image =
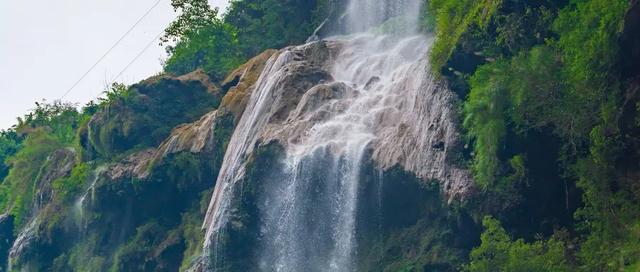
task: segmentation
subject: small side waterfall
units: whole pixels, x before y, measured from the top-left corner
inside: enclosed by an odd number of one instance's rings
[[[312,51],[317,42],[285,49],[271,57],[255,86],[247,107],[230,141],[203,226],[206,230],[204,249],[212,258],[204,269],[215,270],[223,263],[224,243],[221,239],[229,222],[229,213],[243,179],[248,158],[260,142],[278,141],[285,149],[284,166],[277,178],[262,181],[262,190],[257,197],[260,236],[256,249],[255,263],[260,271],[356,271],[359,187],[364,159],[374,159],[382,170],[399,164],[423,179],[440,179],[459,178],[465,175],[464,171],[445,167],[447,145],[436,141],[453,138],[456,130],[447,104],[451,99],[449,92],[437,92],[440,88],[428,71],[428,53],[433,39],[416,32],[421,0],[350,0],[346,21],[349,35],[330,38],[327,42],[339,45],[338,53],[328,61],[327,80],[317,80],[315,84],[304,90],[294,107],[283,117],[277,117],[285,100],[290,99],[282,90],[287,83],[286,77],[295,69],[301,51]],[[400,31],[385,31],[375,26],[399,18],[403,21]]]
[[[81,229],[84,233],[86,226],[85,209],[87,198],[89,198],[92,202],[95,196],[95,187],[101,176],[108,168],[105,166],[100,166],[94,170],[92,175],[90,184],[85,190],[85,192],[75,201],[74,206],[74,215],[76,223]]]

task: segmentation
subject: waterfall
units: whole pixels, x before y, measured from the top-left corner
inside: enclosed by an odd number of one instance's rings
[[[389,125],[382,119],[389,118],[397,120],[400,113],[396,107],[399,101],[406,102],[401,96],[412,94],[421,87],[424,74],[424,57],[429,44],[424,36],[394,37],[363,33],[339,38],[345,46],[333,67],[332,74],[334,79],[351,87],[345,97],[328,104],[332,115],[327,121],[315,123],[298,141],[289,145],[286,152],[284,178],[267,182],[267,189],[260,197],[259,207],[261,211],[263,246],[261,250],[260,263],[262,271],[355,271],[354,260],[356,252],[356,211],[358,207],[358,193],[361,170],[366,149],[379,137],[378,132],[382,131],[381,125]],[[315,112],[328,110],[319,107]]]
[[[205,238],[205,248],[209,248],[213,239],[214,239],[221,227],[225,225],[226,219],[223,215],[231,200],[227,197],[232,191],[234,186],[244,174],[244,165],[246,157],[253,149],[258,137],[258,133],[266,123],[269,111],[273,109],[268,107],[274,103],[275,96],[272,95],[272,91],[277,87],[276,83],[282,78],[282,74],[285,73],[284,66],[293,58],[289,52],[285,52],[280,54],[276,54],[270,58],[256,84],[254,92],[251,97],[247,107],[236,128],[228,146],[221,168],[210,204],[207,211],[207,215],[203,224],[207,230]]]
[[[85,190],[83,194],[75,201],[74,206],[74,215],[76,223],[81,230],[81,233],[85,233],[86,229],[85,207],[87,198],[89,197],[89,200],[93,201],[95,197],[95,187],[101,176],[107,169],[103,164],[95,169],[89,185]]]
[[[229,214],[242,182],[248,158],[259,143],[276,139],[285,147],[284,166],[277,178],[268,178],[260,183],[263,189],[257,197],[260,239],[255,246],[256,256],[246,256],[256,259],[257,270],[266,271],[356,271],[358,195],[364,160],[374,158],[384,169],[398,164],[426,179],[446,179],[453,176],[464,176],[463,172],[445,167],[445,155],[437,139],[454,137],[455,131],[450,110],[445,106],[451,98],[449,92],[438,92],[439,87],[429,73],[427,57],[433,39],[416,32],[421,0],[350,0],[347,12],[347,35],[328,38],[330,42],[341,45],[339,51],[329,66],[330,82],[320,81],[305,92],[284,120],[274,120],[285,100],[282,90],[287,83],[286,77],[291,74],[302,51],[313,51],[314,43],[288,48],[271,57],[256,84],[247,107],[230,141],[203,226],[206,230],[204,249],[213,257],[207,269],[214,270],[225,261],[220,259],[225,249],[221,239],[229,222]],[[323,88],[337,90],[320,102],[316,96]],[[399,31],[377,26],[402,21]]]

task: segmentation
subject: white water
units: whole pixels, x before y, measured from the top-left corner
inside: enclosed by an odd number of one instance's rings
[[[85,207],[87,198],[90,197],[90,200],[93,201],[95,197],[95,187],[101,176],[107,169],[107,166],[102,165],[98,167],[93,171],[93,176],[89,185],[83,194],[75,201],[74,206],[74,212],[76,223],[84,232],[85,228],[85,216],[84,218],[85,211]]]
[[[335,81],[346,84],[345,94],[322,105],[310,113],[304,111],[304,96],[281,130],[294,130],[299,125],[304,127],[294,140],[287,138],[285,168],[278,178],[264,181],[264,191],[257,197],[260,217],[260,241],[257,247],[259,269],[263,271],[354,271],[357,254],[357,226],[358,192],[362,166],[367,150],[375,146],[373,156],[378,156],[385,167],[398,163],[410,168],[429,159],[420,154],[432,155],[432,135],[425,130],[440,126],[448,111],[440,115],[425,111],[425,104],[438,99],[424,99],[436,90],[436,86],[428,71],[427,53],[432,42],[430,38],[416,34],[416,24],[420,8],[420,0],[388,0],[384,1],[352,0],[348,6],[347,28],[351,35],[332,38],[343,46],[330,71]],[[236,191],[245,173],[245,161],[262,135],[281,98],[279,91],[283,78],[289,70],[288,64],[295,60],[292,48],[284,51],[270,59],[258,81],[248,105],[230,141],[204,224],[206,231],[205,251],[214,256],[214,267],[225,260],[216,259],[225,251],[220,239],[229,221],[229,214]],[[391,16],[404,16],[405,27],[401,34],[387,35],[370,28],[383,22]],[[419,169],[409,169],[427,178],[434,178],[449,175],[441,169],[424,167],[430,172],[421,173]],[[396,146],[400,143],[415,143],[415,146]],[[431,158],[441,164],[444,157]],[[424,128],[414,128],[405,126],[424,126]],[[430,135],[411,135],[416,132]],[[444,133],[450,133],[445,124]],[[412,158],[419,162],[406,162]],[[312,118],[320,114],[323,118]]]
[[[326,121],[313,124],[309,130],[287,148],[286,167],[283,180],[267,181],[267,189],[260,198],[263,245],[261,250],[260,267],[264,271],[352,271],[356,269],[354,262],[357,247],[356,238],[359,183],[364,156],[371,143],[379,138],[378,132],[383,131],[384,126],[395,125],[382,120],[388,118],[399,120],[397,116],[402,114],[398,108],[399,104],[406,103],[405,95],[415,94],[423,84],[425,68],[422,61],[428,49],[428,39],[420,35],[405,37],[382,36],[364,33],[338,38],[345,45],[333,67],[332,75],[335,79],[351,87],[343,98],[331,101],[314,111],[331,112]],[[296,120],[295,113],[289,120]]]
[[[237,182],[241,179],[244,174],[244,165],[246,161],[246,156],[252,152],[258,137],[258,133],[265,125],[272,110],[268,107],[273,104],[275,98],[271,93],[282,76],[286,72],[283,68],[292,58],[288,51],[274,56],[269,60],[255,86],[256,91],[252,94],[246,110],[236,128],[228,146],[207,213],[204,223],[206,230],[205,243],[204,245],[205,249],[209,249],[213,240],[220,235],[219,230],[227,223],[227,219],[224,213],[226,212],[231,200],[229,198]]]

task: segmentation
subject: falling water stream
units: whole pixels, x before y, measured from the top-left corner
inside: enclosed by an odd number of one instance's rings
[[[398,129],[398,123],[416,117],[407,112],[416,109],[417,95],[430,79],[427,73],[427,53],[431,44],[431,39],[416,32],[421,0],[351,0],[348,6],[345,30],[350,34],[329,38],[343,45],[329,71],[335,82],[348,86],[345,96],[327,103],[321,110],[328,111],[329,117],[315,123],[294,141],[290,141],[285,151],[284,169],[277,180],[266,181],[265,189],[258,198],[260,222],[260,241],[257,263],[261,271],[354,271],[357,254],[357,218],[359,182],[367,151],[374,142],[378,144]],[[229,221],[228,215],[234,190],[244,175],[247,156],[253,152],[261,131],[274,111],[272,107],[280,98],[275,94],[280,80],[287,72],[286,65],[295,59],[290,50],[285,50],[270,59],[257,82],[247,107],[230,141],[204,224],[207,230],[205,248],[217,263],[223,249],[219,239]],[[394,20],[401,23],[401,31],[390,34],[378,25]]]

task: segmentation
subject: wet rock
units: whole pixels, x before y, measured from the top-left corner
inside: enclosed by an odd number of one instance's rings
[[[372,97],[361,105],[369,110],[348,117],[336,124],[336,130],[328,133],[345,133],[341,138],[349,138],[351,132],[346,128],[340,128],[340,122],[350,122],[347,118],[374,118],[365,122],[370,127],[374,138],[370,144],[373,159],[383,171],[398,165],[425,181],[438,180],[448,200],[466,198],[473,190],[471,174],[458,163],[462,147],[460,139],[456,109],[457,96],[427,72],[428,62],[426,56],[403,73],[414,75],[418,78],[401,74],[395,75],[394,81],[383,82],[382,77],[390,75],[370,76],[361,78],[360,84],[349,85],[333,78],[332,74],[336,61],[344,63],[346,69],[351,69],[356,79],[371,73],[368,69],[384,71],[383,61],[372,60],[370,65],[359,64],[360,59],[351,61],[335,59],[342,46],[341,41],[307,44],[303,49],[293,50],[294,62],[287,66],[287,73],[278,82],[273,95],[278,103],[271,105],[269,121],[261,132],[259,143],[269,143],[275,140],[288,148],[301,144],[302,139],[315,137],[313,126],[332,120],[340,115],[365,92],[375,92],[380,88],[386,88],[379,97]],[[359,52],[342,52],[341,58],[357,57]],[[357,40],[352,41],[356,46],[363,41]],[[420,86],[409,87],[416,84]]]
[[[37,232],[39,225],[37,218],[31,220],[28,224],[17,236],[10,249],[9,254],[9,270],[12,270],[13,266],[22,262],[31,259],[29,258],[39,250],[36,245],[37,239]]]
[[[116,181],[126,179],[135,178],[142,179],[146,178],[149,174],[149,165],[156,151],[156,148],[150,148],[132,154],[123,159],[123,160],[108,167],[104,174],[111,180]]]
[[[234,115],[235,120],[237,121],[243,113],[254,86],[266,64],[267,60],[273,55],[277,53],[277,50],[270,49],[253,58],[229,74],[225,80],[221,84],[223,89],[226,93],[222,100],[221,107],[222,108]]]
[[[204,248],[208,250],[226,238],[217,235],[221,229],[235,230],[245,225],[237,223],[238,206],[247,196],[246,188],[252,188],[258,184],[239,185],[247,182],[247,173],[255,174],[256,168],[250,162],[259,161],[260,150],[273,144],[282,147],[292,168],[281,177],[272,179],[274,184],[286,186],[286,178],[297,177],[298,173],[312,180],[326,178],[332,182],[338,181],[351,182],[358,177],[357,164],[373,162],[376,169],[384,171],[399,168],[414,175],[425,185],[438,181],[446,200],[463,199],[471,192],[472,183],[469,171],[456,164],[456,153],[460,145],[457,123],[455,94],[437,81],[428,71],[428,38],[417,36],[408,38],[397,44],[393,37],[377,39],[372,46],[370,36],[364,35],[342,40],[322,41],[284,49],[270,59],[255,87],[246,108],[230,141],[203,224],[206,229]],[[355,198],[347,197],[333,201],[328,199],[341,194],[327,193],[331,195],[321,203],[340,203],[341,208],[354,206]],[[304,190],[300,190],[286,193],[291,201],[306,197]],[[272,196],[278,198],[291,187],[283,188],[275,186]],[[273,205],[265,208],[267,214],[277,214],[282,210]],[[346,221],[346,212],[340,212],[335,218]],[[316,165],[322,169],[316,175],[311,169]],[[338,167],[330,169],[321,168],[333,163]],[[321,202],[313,202],[314,208]],[[297,219],[304,216],[291,215]]]
[[[43,166],[41,174],[37,182],[36,189],[35,206],[37,211],[38,210],[48,203],[51,202],[54,196],[53,183],[56,179],[68,176],[75,164],[76,152],[72,149],[60,149],[53,152],[47,159],[44,166]]]
[[[214,135],[216,128],[216,123],[218,116],[218,111],[214,111],[207,114],[194,123],[181,125],[174,129],[171,134],[159,147],[152,159],[155,163],[168,155],[183,152],[199,153],[204,152],[210,153],[213,152],[214,146]]]

